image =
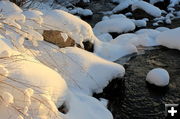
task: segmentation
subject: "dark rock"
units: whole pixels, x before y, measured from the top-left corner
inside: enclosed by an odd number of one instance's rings
[[[154,18],[154,17],[147,13],[143,10],[139,9],[135,9],[137,10],[132,11],[133,17],[134,19],[138,19],[147,18],[151,20]]]
[[[83,0],[81,0],[77,3],[76,4],[75,6],[78,7],[84,8],[88,6],[88,3],[83,2]]]
[[[165,0],[162,2],[158,2],[153,5],[161,9],[162,10],[167,10],[168,5],[170,4],[170,0]]]
[[[83,42],[84,46],[84,49],[90,52],[93,52],[94,50],[94,44],[93,44],[89,41],[85,41],[87,42]]]

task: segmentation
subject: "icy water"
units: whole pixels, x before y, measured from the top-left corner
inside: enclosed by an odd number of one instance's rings
[[[162,119],[166,117],[164,113],[165,109],[165,104],[169,104],[180,103],[180,61],[180,51],[176,50],[173,50],[165,48],[160,48],[160,49],[148,51],[144,54],[135,56],[129,61],[125,64],[126,72],[125,76],[121,79],[117,79],[112,81],[104,90],[102,94],[94,95],[98,98],[101,97],[105,98],[109,100],[108,108],[112,113],[115,119]],[[170,82],[169,86],[162,88],[157,87],[153,85],[148,84],[145,80],[147,74],[151,69],[159,67],[166,69],[170,75]]]

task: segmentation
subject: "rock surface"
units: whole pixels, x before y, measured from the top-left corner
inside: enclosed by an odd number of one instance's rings
[[[75,45],[75,41],[69,37],[68,38],[65,42],[63,38],[61,35],[62,32],[58,31],[48,30],[49,31],[44,31],[43,36],[45,41],[47,41],[51,43],[55,44],[61,48],[66,47],[74,46]]]

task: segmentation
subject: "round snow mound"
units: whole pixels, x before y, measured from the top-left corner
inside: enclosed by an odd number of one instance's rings
[[[157,86],[167,86],[169,83],[169,73],[164,69],[160,68],[156,68],[154,69],[148,72],[150,73],[147,74],[146,81],[149,82],[151,84],[153,84]]]

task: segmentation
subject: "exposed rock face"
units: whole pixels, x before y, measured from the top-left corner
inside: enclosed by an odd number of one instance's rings
[[[69,36],[67,40],[66,41],[66,43],[64,40],[62,36],[61,35],[62,32],[60,31],[49,30],[47,31],[45,30],[43,34],[44,40],[49,42],[55,44],[61,48],[66,47],[74,46],[75,45],[75,41],[71,38]]]
[[[43,33],[44,40],[48,42],[52,43],[60,47],[61,48],[67,47],[71,47],[75,46],[75,43],[77,46],[77,47],[81,48],[81,46],[77,44],[75,42],[72,38],[68,37],[68,40],[67,38],[66,43],[64,40],[62,36],[61,35],[62,32],[61,31],[49,30],[45,30]],[[90,52],[93,52],[94,51],[94,47],[93,43],[92,43],[88,41],[84,42],[83,41],[84,47],[84,49]]]

